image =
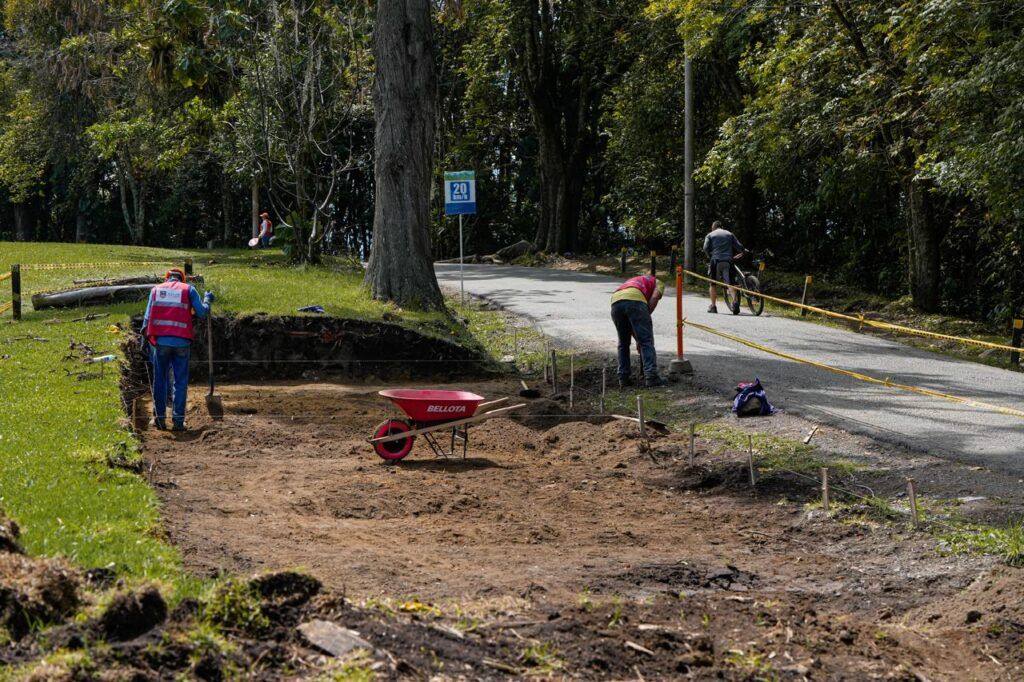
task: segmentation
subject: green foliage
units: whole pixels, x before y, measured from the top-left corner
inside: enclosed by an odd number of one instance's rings
[[[465,221],[468,252],[486,254],[520,239],[540,238],[560,203],[579,207],[560,213],[577,251],[607,253],[623,245],[662,250],[683,240],[683,66],[689,53],[694,77],[697,236],[720,218],[750,247],[772,250],[774,267],[822,275],[887,297],[913,293],[917,306],[971,317],[1002,328],[1024,305],[1024,201],[1024,105],[1024,16],[1010,0],[974,3],[850,0],[789,4],[732,0],[666,0],[538,3],[527,0],[468,0],[437,4],[440,129],[436,170],[478,169],[480,214]],[[6,0],[2,16],[10,47],[0,59],[0,210],[16,218],[0,222],[0,238],[34,239],[121,242],[183,247],[214,241],[240,245],[249,238],[252,184],[256,184],[259,209],[298,229],[282,234],[289,257],[314,262],[320,253],[368,256],[374,224],[372,2],[228,0],[103,0],[92,2]],[[458,253],[456,222],[443,217],[441,193],[435,193],[434,255],[444,257]],[[551,57],[542,71],[528,68],[527,34]],[[562,199],[549,190],[564,176]]]
[[[998,556],[1008,565],[1017,567],[1024,566],[1024,521],[1018,520],[1003,528],[973,525],[968,525],[940,534],[939,538],[944,544],[949,552],[955,554],[978,554]]]
[[[179,594],[195,594],[200,587],[184,573],[176,550],[164,540],[157,497],[143,477],[121,466],[137,460],[138,442],[120,425],[124,415],[119,396],[118,372],[107,370],[103,376],[80,381],[63,370],[81,371],[83,366],[62,360],[72,339],[91,345],[99,354],[120,353],[121,334],[109,333],[112,322],[126,325],[128,316],[142,312],[141,304],[120,304],[96,310],[111,313],[111,318],[71,324],[71,320],[83,314],[78,310],[36,312],[26,307],[23,322],[0,333],[0,392],[5,398],[0,417],[0,505],[21,526],[26,550],[40,556],[65,556],[82,567],[114,565],[120,574],[129,578],[173,581]],[[350,262],[328,259],[323,267],[290,268],[280,254],[271,252],[227,251],[196,253],[133,247],[0,242],[3,263],[84,263],[108,261],[163,261],[179,263],[191,255],[217,297],[216,312],[296,314],[296,308],[320,302],[331,315],[379,321],[386,315],[446,337],[465,338],[444,315],[405,312],[370,300],[361,286],[361,273],[352,269]],[[126,266],[99,269],[26,271],[22,277],[27,293],[67,285],[72,279],[153,274],[160,266]],[[8,302],[10,289],[0,288],[0,304]],[[111,469],[107,462],[111,456],[120,465]]]
[[[270,621],[262,612],[259,596],[246,580],[233,578],[225,581],[214,589],[204,604],[202,614],[204,621],[214,626],[255,635],[263,634],[270,626]]]

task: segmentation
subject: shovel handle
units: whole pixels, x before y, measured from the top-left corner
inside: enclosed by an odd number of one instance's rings
[[[213,347],[213,336],[212,311],[207,317],[207,339],[208,361],[209,387],[209,396],[213,396],[215,387],[214,372]]]

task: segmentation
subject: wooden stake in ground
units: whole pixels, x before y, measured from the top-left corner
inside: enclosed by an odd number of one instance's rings
[[[574,388],[575,384],[574,363],[574,351],[570,351],[570,377],[569,400],[569,408],[571,412],[574,408]]]
[[[694,464],[695,450],[695,435],[696,423],[691,423],[689,430],[689,437],[688,460],[688,466],[692,468]]]
[[[555,350],[551,350],[550,356],[551,360],[551,371],[552,395],[558,395],[557,372],[557,353]]]
[[[826,514],[829,513],[830,509],[829,483],[828,476],[829,469],[823,466],[820,471],[821,472],[822,490],[822,501],[823,509]]]
[[[644,414],[644,405],[643,396],[637,395],[637,405],[639,425],[639,435],[642,440],[646,440],[646,426]]]
[[[547,350],[547,346],[545,344],[545,350],[543,355],[544,369],[544,382],[546,385],[549,381],[549,376],[548,361],[549,355]]]
[[[748,435],[748,463],[751,483],[752,487],[756,485],[756,472],[753,459],[752,436]]]
[[[910,505],[913,524],[915,528],[918,527],[920,522],[916,494],[916,488],[914,479],[908,477],[907,482],[907,488]]]
[[[606,400],[607,378],[607,367],[602,367],[602,383],[600,401],[600,408],[599,410],[601,414],[604,414],[606,410]]]

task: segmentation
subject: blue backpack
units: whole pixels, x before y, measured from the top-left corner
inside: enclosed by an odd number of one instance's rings
[[[732,412],[739,417],[754,416],[768,416],[774,414],[776,410],[768,401],[765,391],[758,377],[753,383],[739,383],[736,388],[736,395],[733,405]]]

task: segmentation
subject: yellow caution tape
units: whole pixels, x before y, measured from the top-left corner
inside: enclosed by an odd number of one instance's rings
[[[917,387],[895,383],[888,376],[884,380],[810,360],[772,349],[752,341],[700,324],[684,320],[685,325],[735,342],[743,345],[781,358],[822,369],[870,383],[911,392],[917,394],[970,406],[1024,419],[1024,411],[1017,410],[972,399],[946,394]]]
[[[8,273],[0,274],[0,282],[4,281],[11,278],[14,274],[10,272],[6,272]]]
[[[852,316],[768,295],[762,292],[754,292],[732,284],[732,288],[748,295],[833,318],[855,323],[861,328],[865,325],[888,331],[921,337],[947,341],[989,349],[1000,350],[1020,353],[1021,349],[1009,345],[990,342],[981,340],[938,333],[867,319],[862,315]],[[727,285],[699,274],[684,270],[686,274],[694,278],[723,286]]]
[[[9,310],[13,307],[13,303],[8,303],[6,304],[0,305],[0,315],[1,315]]]
[[[67,263],[47,264],[43,263],[31,264],[23,264],[21,267],[22,271],[74,270],[84,270],[114,267],[133,266],[146,266],[176,264],[180,262],[167,260],[165,261],[133,261],[111,262],[85,263]]]

